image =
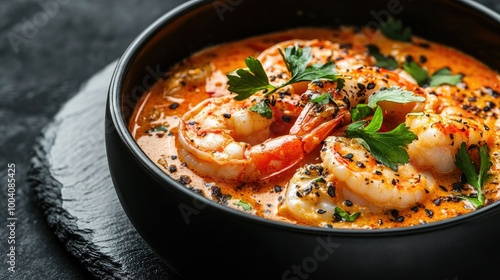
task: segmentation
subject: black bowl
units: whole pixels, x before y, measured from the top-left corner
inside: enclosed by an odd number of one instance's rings
[[[148,88],[173,65],[192,53],[210,45],[264,33],[302,26],[335,26],[342,24],[377,27],[379,21],[391,14],[408,24],[416,35],[455,47],[481,60],[498,71],[500,66],[500,16],[483,7],[468,1],[437,0],[318,1],[268,1],[229,0],[225,1],[192,1],[178,7],[157,20],[132,43],[119,62],[111,82],[106,117],[106,146],[112,178],[121,203],[132,223],[149,245],[173,270],[186,279],[426,279],[464,279],[495,278],[500,249],[500,204],[496,203],[470,214],[440,222],[408,228],[364,231],[315,228],[276,222],[233,210],[202,197],[184,187],[164,173],[142,152],[127,129],[128,119],[142,93]]]

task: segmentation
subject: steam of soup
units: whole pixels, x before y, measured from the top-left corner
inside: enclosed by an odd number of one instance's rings
[[[499,111],[500,79],[497,73],[471,57],[451,48],[413,36],[405,41],[389,38],[379,30],[344,27],[338,29],[320,28],[303,28],[269,34],[214,46],[194,54],[172,68],[167,78],[160,80],[142,97],[129,123],[129,129],[143,151],[166,173],[195,192],[232,208],[270,219],[312,226],[343,228],[383,228],[402,227],[428,223],[458,216],[492,204],[499,199]]]

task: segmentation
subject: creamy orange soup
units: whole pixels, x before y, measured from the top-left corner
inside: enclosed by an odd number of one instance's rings
[[[492,165],[488,172],[491,176],[482,188],[485,197],[484,208],[498,200],[499,164],[499,120],[500,79],[498,74],[473,58],[452,48],[415,37],[409,43],[386,38],[380,31],[343,27],[338,29],[304,28],[275,33],[210,47],[192,55],[172,68],[167,78],[159,81],[142,97],[129,123],[129,130],[147,156],[166,173],[189,189],[226,206],[269,219],[312,226],[343,228],[395,228],[429,223],[469,213],[477,208],[465,196],[476,196],[476,190],[465,181],[462,171],[454,165],[455,154],[442,154],[451,146],[454,153],[462,140],[468,147],[487,145]],[[237,125],[235,129],[251,130],[245,139],[233,139],[257,147],[268,139],[278,139],[283,146],[272,151],[305,155],[298,163],[285,163],[276,170],[268,171],[273,162],[258,162],[251,168],[234,166],[235,175],[221,176],[218,172],[223,169],[233,170],[231,159],[217,164],[183,148],[179,140],[179,129],[187,129],[196,122],[200,124],[199,130],[207,129],[208,133],[193,136],[201,139],[187,139],[194,143],[201,140],[217,146],[216,132],[202,126],[208,124],[192,109],[208,98],[216,99],[208,114],[220,114],[229,120],[242,110],[224,112],[226,105],[235,95],[228,91],[227,74],[239,68],[245,68],[245,57],[260,57],[271,83],[289,76],[277,49],[296,44],[300,47],[311,46],[314,59],[334,61],[340,75],[346,79],[346,86],[375,72],[389,79],[394,75],[409,90],[417,91],[426,98],[424,102],[381,106],[384,111],[384,125],[389,130],[404,122],[418,137],[407,148],[410,160],[395,171],[370,158],[370,154],[356,139],[343,137],[344,129],[351,123],[349,111],[345,113],[328,135],[319,138],[293,137],[294,141],[303,141],[303,147],[313,143],[305,152],[283,140],[297,122],[304,104],[297,101],[308,88],[308,83],[303,82],[280,90],[269,100],[276,109],[269,125],[261,129]],[[454,85],[418,86],[410,74],[401,67],[405,61],[414,61],[430,74],[446,66],[451,73],[462,75],[461,81]],[[377,46],[381,54],[393,56],[400,67],[390,71],[373,66],[377,59],[368,50],[367,46]],[[439,120],[433,123],[433,116],[459,122],[455,132]],[[334,211],[336,206],[349,215],[360,213],[350,222]],[[447,135],[429,136],[424,134],[435,127]],[[369,82],[357,82],[358,91],[375,86]],[[479,158],[475,149],[470,149],[469,154],[478,167]],[[325,90],[328,86],[317,82],[308,89]],[[450,138],[458,142],[439,143],[440,138]],[[259,116],[253,114],[250,121],[259,123]],[[252,98],[248,98],[243,106],[245,111]],[[333,98],[342,99],[341,90]],[[473,140],[476,133],[480,139]],[[201,168],[192,165],[203,164]]]

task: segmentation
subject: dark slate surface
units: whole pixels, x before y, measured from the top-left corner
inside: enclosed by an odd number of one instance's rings
[[[63,229],[50,227],[56,221],[44,218],[43,214],[47,209],[42,202],[39,208],[35,202],[35,193],[28,182],[28,173],[35,139],[45,126],[45,141],[39,143],[51,147],[58,142],[50,142],[51,137],[65,137],[60,133],[64,121],[54,122],[53,118],[63,105],[78,92],[82,84],[94,74],[117,59],[127,46],[140,31],[160,15],[184,1],[180,0],[86,0],[1,0],[0,5],[0,99],[0,176],[2,183],[0,194],[0,279],[87,279],[102,272],[115,272],[114,276],[126,276],[119,271],[128,272],[131,278],[168,278],[167,270],[144,246],[132,247],[133,251],[144,257],[142,262],[130,262],[122,245],[118,244],[111,238],[105,240],[99,239],[101,229],[108,224],[104,221],[98,226],[99,221],[85,220],[76,221],[69,219],[70,229],[95,228],[95,233],[84,231],[80,236],[64,235],[59,240],[54,233],[64,233]],[[8,273],[7,255],[7,201],[6,180],[8,163],[16,163],[16,273]],[[102,251],[104,261],[102,267],[92,262],[82,262],[86,255],[70,254],[66,251],[78,247],[80,240],[93,238],[95,247],[107,242],[111,245]],[[58,116],[72,117],[72,113],[85,114],[85,97],[79,94]],[[115,208],[111,208],[119,223],[113,230],[124,235],[135,235],[124,216]],[[97,177],[87,170],[74,182],[63,182],[67,186],[75,186],[79,183],[95,180],[97,186],[106,182],[104,177]],[[52,159],[58,157],[67,160],[86,147],[76,145],[68,150],[68,157],[63,153],[51,155]],[[63,202],[63,206],[76,206],[78,201],[89,203],[85,198],[75,197]],[[491,7],[500,12],[500,0],[477,0]],[[96,75],[104,80],[94,80],[97,86],[104,84],[108,69]],[[71,162],[59,160],[55,166],[62,170]],[[85,133],[90,141],[98,130],[89,129]],[[59,216],[64,220],[79,213],[69,212]],[[68,189],[61,194],[71,197],[77,189]],[[88,92],[96,92],[90,85],[84,89]],[[103,164],[105,159],[99,157],[99,164]],[[95,207],[96,211],[111,209]],[[44,155],[44,150],[38,150],[39,155]],[[54,173],[60,177],[64,173]],[[141,266],[148,271],[140,271]],[[122,255],[115,254],[121,250]]]
[[[43,135],[37,142],[29,177],[34,193],[35,199],[47,220],[50,227],[65,246],[66,250],[81,262],[94,277],[101,279],[178,279],[153,253],[136,232],[123,211],[113,187],[109,172],[104,143],[104,117],[107,89],[116,63],[112,63],[90,79],[74,98],[65,104],[48,127],[44,129]]]
[[[87,279],[91,277],[77,259],[68,254],[60,241],[55,237],[34,200],[33,193],[26,180],[35,139],[67,100],[76,94],[81,84],[92,75],[119,57],[137,34],[162,14],[184,1],[180,0],[57,0],[43,0],[42,3],[57,3],[57,11],[49,15],[37,0],[0,0],[0,176],[2,184],[0,188],[0,279]],[[15,163],[17,184],[16,207],[17,226],[16,231],[16,274],[7,272],[7,216],[6,165],[11,162]],[[18,38],[21,43],[13,45],[10,38]],[[33,30],[29,26],[35,22],[40,26]]]

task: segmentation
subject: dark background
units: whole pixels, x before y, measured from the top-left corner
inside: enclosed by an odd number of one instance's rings
[[[97,71],[117,59],[135,37],[147,26],[162,14],[185,1],[181,0],[0,0],[0,181],[0,279],[66,279],[84,279],[91,278],[77,260],[65,252],[64,248],[50,230],[34,201],[27,179],[32,148],[41,130],[48,124],[64,103],[74,95],[82,84]],[[16,231],[16,274],[7,273],[7,187],[7,163],[16,163],[16,215],[18,219]],[[500,12],[500,0],[476,0],[482,3]]]

